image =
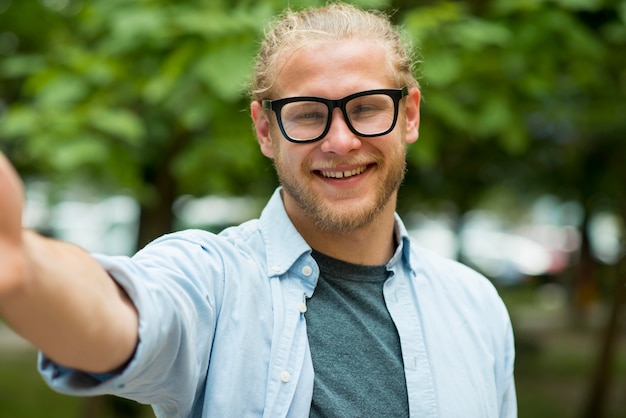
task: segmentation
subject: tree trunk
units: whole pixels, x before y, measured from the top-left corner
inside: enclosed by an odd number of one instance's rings
[[[175,178],[174,178],[170,169],[173,161],[187,142],[187,137],[184,135],[179,135],[176,139],[171,142],[162,150],[156,159],[150,166],[144,168],[144,178],[146,183],[152,186],[155,192],[155,198],[151,202],[143,204],[141,208],[137,248],[141,248],[154,239],[166,233],[172,232],[173,224],[173,214],[172,210],[174,201],[178,196],[178,190]]]
[[[626,258],[622,258],[621,263],[613,270],[615,271],[613,295],[610,312],[596,359],[596,367],[592,379],[587,401],[581,417],[586,418],[601,418],[606,416],[606,405],[611,383],[614,360],[614,355],[617,338],[620,328],[620,312],[626,302]]]
[[[137,241],[137,249],[141,248],[151,241],[166,233],[172,232],[173,226],[173,219],[172,206],[176,197],[172,190],[166,187],[159,187],[158,191],[159,195],[158,202],[152,206],[142,205],[140,213],[140,219],[138,236]]]
[[[577,327],[584,325],[587,318],[588,311],[592,303],[598,299],[596,284],[597,263],[592,254],[588,229],[590,219],[589,212],[585,207],[585,215],[580,229],[581,235],[581,244],[578,264],[574,270],[572,276],[572,281],[571,320],[573,325]]]

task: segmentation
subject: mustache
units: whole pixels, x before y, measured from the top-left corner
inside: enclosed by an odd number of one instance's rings
[[[360,154],[358,155],[348,157],[344,156],[330,156],[323,159],[323,161],[314,161],[310,159],[305,160],[302,165],[305,170],[309,171],[331,169],[338,167],[361,166],[376,164],[381,164],[384,160],[381,154],[370,154],[366,155]]]

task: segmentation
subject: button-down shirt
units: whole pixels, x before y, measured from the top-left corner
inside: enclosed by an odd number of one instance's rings
[[[309,349],[305,321],[306,299],[313,294],[319,273],[310,248],[289,220],[277,189],[259,218],[228,229],[217,235],[198,230],[189,230],[162,236],[130,258],[118,256],[95,256],[131,297],[139,313],[139,341],[133,358],[123,370],[104,379],[61,367],[40,355],[40,371],[50,386],[61,392],[79,395],[114,394],[153,405],[157,417],[308,417],[313,389],[314,372]],[[397,250],[387,265],[390,275],[384,286],[384,298],[400,337],[411,417],[516,417],[516,401],[513,374],[514,348],[511,324],[505,307],[490,281],[469,268],[421,249],[411,241],[400,218],[396,215]]]

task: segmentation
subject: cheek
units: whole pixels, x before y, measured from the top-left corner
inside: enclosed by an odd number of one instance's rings
[[[407,143],[405,140],[405,136],[401,135],[400,137],[396,137],[393,141],[388,144],[389,146],[383,149],[378,148],[379,155],[380,160],[381,158],[381,164],[387,166],[388,169],[393,170],[398,168],[404,166],[406,157]]]
[[[286,174],[287,171],[291,175],[304,176],[311,166],[311,162],[308,157],[307,148],[306,144],[293,144],[281,138],[282,142],[275,143],[274,148],[274,164]]]

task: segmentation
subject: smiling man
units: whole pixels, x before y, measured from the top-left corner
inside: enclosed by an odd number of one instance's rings
[[[340,3],[299,12],[287,11],[273,24],[260,49],[251,83],[251,114],[262,154],[273,160],[281,184],[259,218],[214,235],[197,229],[162,236],[130,258],[87,254],[76,247],[20,230],[22,187],[8,162],[0,157],[0,265],[0,312],[7,322],[41,350],[40,370],[54,389],[76,395],[114,394],[152,405],[158,417],[516,417],[513,334],[506,309],[490,281],[460,264],[435,256],[413,243],[395,209],[398,189],[404,179],[406,148],[418,139],[420,96],[410,52],[386,16]]]
[[[280,68],[272,85],[256,94],[251,109],[263,155],[273,159],[283,190],[283,201],[288,215],[300,233],[313,248],[323,248],[327,254],[336,258],[357,263],[382,264],[389,260],[395,248],[392,235],[397,191],[404,177],[406,144],[416,142],[418,134],[420,93],[408,67],[401,70],[391,66],[381,68],[380,63],[401,57],[388,57],[390,45],[381,41],[373,42],[362,33],[359,38],[325,34],[316,39],[313,29],[305,43],[282,51],[275,58],[275,66]],[[274,116],[263,110],[263,105],[273,111]],[[282,98],[278,100],[266,100],[267,96]],[[322,99],[342,97],[339,101]]]

